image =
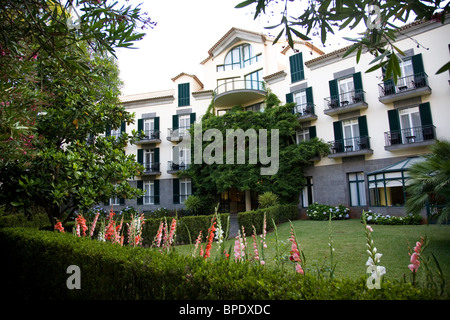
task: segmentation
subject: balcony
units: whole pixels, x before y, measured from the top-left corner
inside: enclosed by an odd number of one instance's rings
[[[298,119],[300,122],[307,121],[315,120],[317,119],[317,115],[315,115],[314,109],[315,105],[310,103],[306,103],[304,104],[295,106],[292,110],[293,114],[297,115]]]
[[[373,150],[370,147],[370,137],[364,136],[359,137],[355,137],[328,142],[330,148],[331,154],[328,155],[329,158],[340,158],[356,156],[368,154],[373,154]]]
[[[181,142],[183,139],[185,137],[189,135],[190,135],[189,129],[191,128],[189,127],[181,127],[177,129],[168,128],[167,140],[173,142]]]
[[[432,91],[428,84],[428,77],[425,72],[421,72],[407,77],[399,78],[396,86],[393,80],[389,80],[385,82],[378,84],[379,90],[379,102],[387,103],[404,99],[421,96],[427,95],[431,94]]]
[[[160,169],[160,163],[155,163],[155,162],[153,163],[145,163],[143,164],[144,168],[144,170],[141,174],[141,176],[146,176],[157,175],[161,174]]]
[[[161,142],[160,137],[160,131],[152,130],[144,130],[144,134],[145,136],[140,140],[136,143],[139,144],[143,145],[146,144],[159,143]]]
[[[365,101],[365,92],[359,89],[357,90],[351,91],[339,94],[339,95],[329,97],[324,99],[325,100],[324,113],[330,116],[344,113],[356,110],[359,110],[368,108],[368,105]]]
[[[264,82],[260,81],[246,80],[236,80],[232,79],[230,81],[220,85],[214,90],[214,102],[216,107],[231,107],[237,105],[245,105],[256,101],[265,97],[267,92],[266,93]]]
[[[179,171],[183,171],[188,169],[189,168],[189,164],[185,164],[184,162],[178,163],[176,163],[172,161],[168,161],[168,166],[167,173],[173,174],[178,172]]]
[[[435,126],[431,125],[409,128],[398,130],[393,131],[385,132],[385,150],[392,151],[409,148],[421,147],[430,145],[435,143],[436,135]]]

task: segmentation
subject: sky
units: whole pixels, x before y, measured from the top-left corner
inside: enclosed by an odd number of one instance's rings
[[[202,81],[201,61],[208,57],[208,50],[224,35],[233,27],[269,34],[269,30],[263,28],[280,21],[278,16],[275,21],[269,21],[270,17],[265,17],[253,19],[254,6],[250,6],[240,9],[234,7],[244,0],[131,0],[127,3],[134,5],[141,3],[142,11],[148,13],[152,20],[157,22],[157,27],[145,30],[147,35],[134,46],[139,49],[120,49],[117,54],[121,78],[124,82],[123,94],[127,95],[171,89],[173,85],[172,78],[183,72],[197,75]],[[341,47],[350,44],[340,38],[327,42],[328,48],[321,47],[320,39],[313,43],[327,53],[331,47]]]

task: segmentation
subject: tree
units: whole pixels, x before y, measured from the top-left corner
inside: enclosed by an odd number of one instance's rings
[[[249,155],[252,150],[250,139],[246,139],[243,149],[235,142],[233,150],[236,156],[237,150],[245,150],[245,163],[239,164],[235,160],[233,164],[227,163],[227,155],[231,150],[227,147],[221,159],[216,159],[215,163],[195,163],[183,174],[191,178],[197,194],[203,196],[216,196],[232,187],[241,191],[252,190],[260,194],[270,191],[277,195],[281,203],[297,203],[299,192],[306,181],[303,175],[305,167],[311,165],[312,157],[326,155],[329,151],[329,145],[316,138],[297,144],[295,139],[296,131],[302,127],[293,113],[294,103],[289,103],[285,105],[276,105],[266,108],[263,112],[243,111],[240,106],[233,107],[231,111],[221,116],[217,116],[211,113],[205,115],[202,119],[202,137],[210,129],[220,130],[223,137],[227,137],[227,130],[233,130],[242,129],[245,133],[253,129],[256,133],[261,129],[266,129],[269,135],[267,139],[270,144],[271,139],[270,133],[273,128],[279,130],[279,155],[277,172],[269,175],[261,174],[261,168],[269,166],[259,161],[251,164]],[[212,143],[204,140],[201,151],[205,154],[209,154],[208,149]],[[273,94],[269,94],[267,100],[279,102],[279,99],[274,99]],[[271,156],[274,146],[269,144],[267,154]],[[261,155],[262,146],[258,143],[256,154]],[[191,139],[195,142],[194,132],[191,131]],[[192,151],[196,147],[192,145]]]
[[[436,143],[430,147],[432,153],[425,156],[425,161],[416,163],[409,168],[410,184],[406,187],[407,194],[406,211],[413,213],[418,213],[427,205],[436,206],[441,209],[438,222],[444,222],[450,220],[450,142],[446,141],[436,141]]]
[[[70,219],[76,210],[84,210],[97,203],[105,202],[111,197],[131,198],[141,195],[140,191],[131,187],[125,179],[138,175],[142,168],[132,156],[123,154],[123,148],[129,143],[134,143],[140,134],[134,131],[131,136],[124,134],[119,137],[102,135],[112,129],[118,129],[133,122],[134,115],[126,112],[119,99],[121,83],[114,53],[116,47],[127,47],[144,35],[135,30],[152,24],[137,8],[123,7],[117,8],[117,3],[110,4],[106,1],[76,1],[84,13],[77,28],[68,22],[71,1],[64,5],[59,1],[20,0],[16,1],[2,1],[0,5],[0,143],[0,203],[28,210],[34,206],[43,207],[53,225],[56,219]]]
[[[254,19],[266,13],[266,9],[273,5],[280,6],[281,14],[275,12],[275,16],[281,15],[281,20],[279,24],[267,27],[269,29],[282,28],[275,40],[275,44],[284,33],[287,37],[290,47],[294,49],[294,37],[298,37],[304,40],[311,40],[310,35],[320,35],[321,41],[325,44],[329,33],[334,34],[336,30],[340,31],[346,28],[354,29],[362,23],[366,25],[366,31],[362,33],[360,38],[356,39],[344,38],[355,43],[344,54],[343,58],[356,51],[356,59],[358,63],[362,52],[367,51],[375,57],[371,62],[373,66],[365,72],[371,72],[381,68],[385,68],[385,81],[393,77],[395,84],[400,76],[401,72],[397,55],[404,56],[403,52],[394,45],[397,27],[394,23],[398,21],[403,24],[411,18],[418,20],[424,19],[444,23],[446,14],[450,11],[450,3],[438,0],[431,1],[409,0],[398,1],[390,0],[385,1],[377,0],[312,0],[304,1],[284,0],[280,1],[268,0],[246,0],[237,5],[236,8],[241,8],[251,5],[256,5]],[[436,72],[441,73],[450,69],[450,61]],[[289,10],[302,8],[302,14],[293,16]],[[299,29],[307,30],[303,34]]]

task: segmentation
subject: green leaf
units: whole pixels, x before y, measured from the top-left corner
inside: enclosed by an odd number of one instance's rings
[[[439,74],[444,72],[450,70],[450,61],[448,62],[437,71],[436,74]]]
[[[242,2],[236,5],[235,8],[242,8],[247,6],[255,2],[257,2],[257,0],[256,1],[254,0],[248,0],[243,2]]]

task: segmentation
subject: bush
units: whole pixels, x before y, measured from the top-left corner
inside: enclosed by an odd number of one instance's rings
[[[365,212],[366,220],[367,224],[390,225],[418,225],[422,223],[422,218],[420,214],[409,214],[406,216],[396,216],[384,215],[377,213],[375,213],[370,210],[367,212]],[[360,217],[363,219],[363,216]]]
[[[266,192],[264,193],[258,197],[259,208],[267,208],[269,207],[278,205],[278,196],[275,194],[271,192]]]
[[[40,228],[50,226],[50,222],[48,216],[45,214],[35,214],[29,217],[25,216],[25,214],[21,213],[16,213],[14,214],[6,214],[0,216],[0,227],[23,227]]]
[[[266,214],[266,230],[269,231],[273,229],[273,225],[272,220],[277,224],[289,221],[290,220],[296,220],[298,217],[298,210],[296,205],[275,205],[267,208],[244,212],[238,213],[238,221],[240,229],[243,226],[247,234],[250,234],[252,231],[252,227],[254,226],[258,235],[262,233],[263,224],[264,220],[264,214]]]
[[[201,230],[204,237],[206,235],[211,225],[211,221],[214,215],[210,215],[208,216],[193,216],[177,217],[176,233],[175,244],[186,244],[193,243]],[[151,246],[152,243],[158,231],[161,222],[166,220],[169,225],[174,217],[164,217],[160,218],[146,218],[142,233],[143,241],[143,246]],[[221,221],[224,230],[227,230],[229,214],[219,214],[218,216]]]
[[[336,220],[349,219],[349,209],[342,205],[337,206],[333,206],[322,204],[320,204],[316,203],[309,205],[307,209],[307,215],[310,219],[315,220],[328,220],[331,212],[331,219]]]
[[[98,300],[102,299],[129,300],[143,299],[168,300],[199,300],[203,299],[216,300],[263,300],[324,299],[368,300],[407,299],[428,300],[440,298],[436,292],[426,288],[414,288],[410,283],[383,281],[379,290],[367,290],[366,278],[362,277],[358,280],[338,279],[331,280],[310,275],[300,275],[280,269],[272,269],[253,265],[247,262],[239,263],[225,259],[213,261],[179,255],[175,253],[162,254],[158,251],[137,247],[125,247],[60,233],[26,228],[2,228],[0,232],[0,240],[3,249],[2,264],[8,276],[3,279],[2,287],[11,299],[71,299]],[[70,265],[80,266],[81,275],[81,290],[69,290],[66,285],[69,275],[65,272]]]

